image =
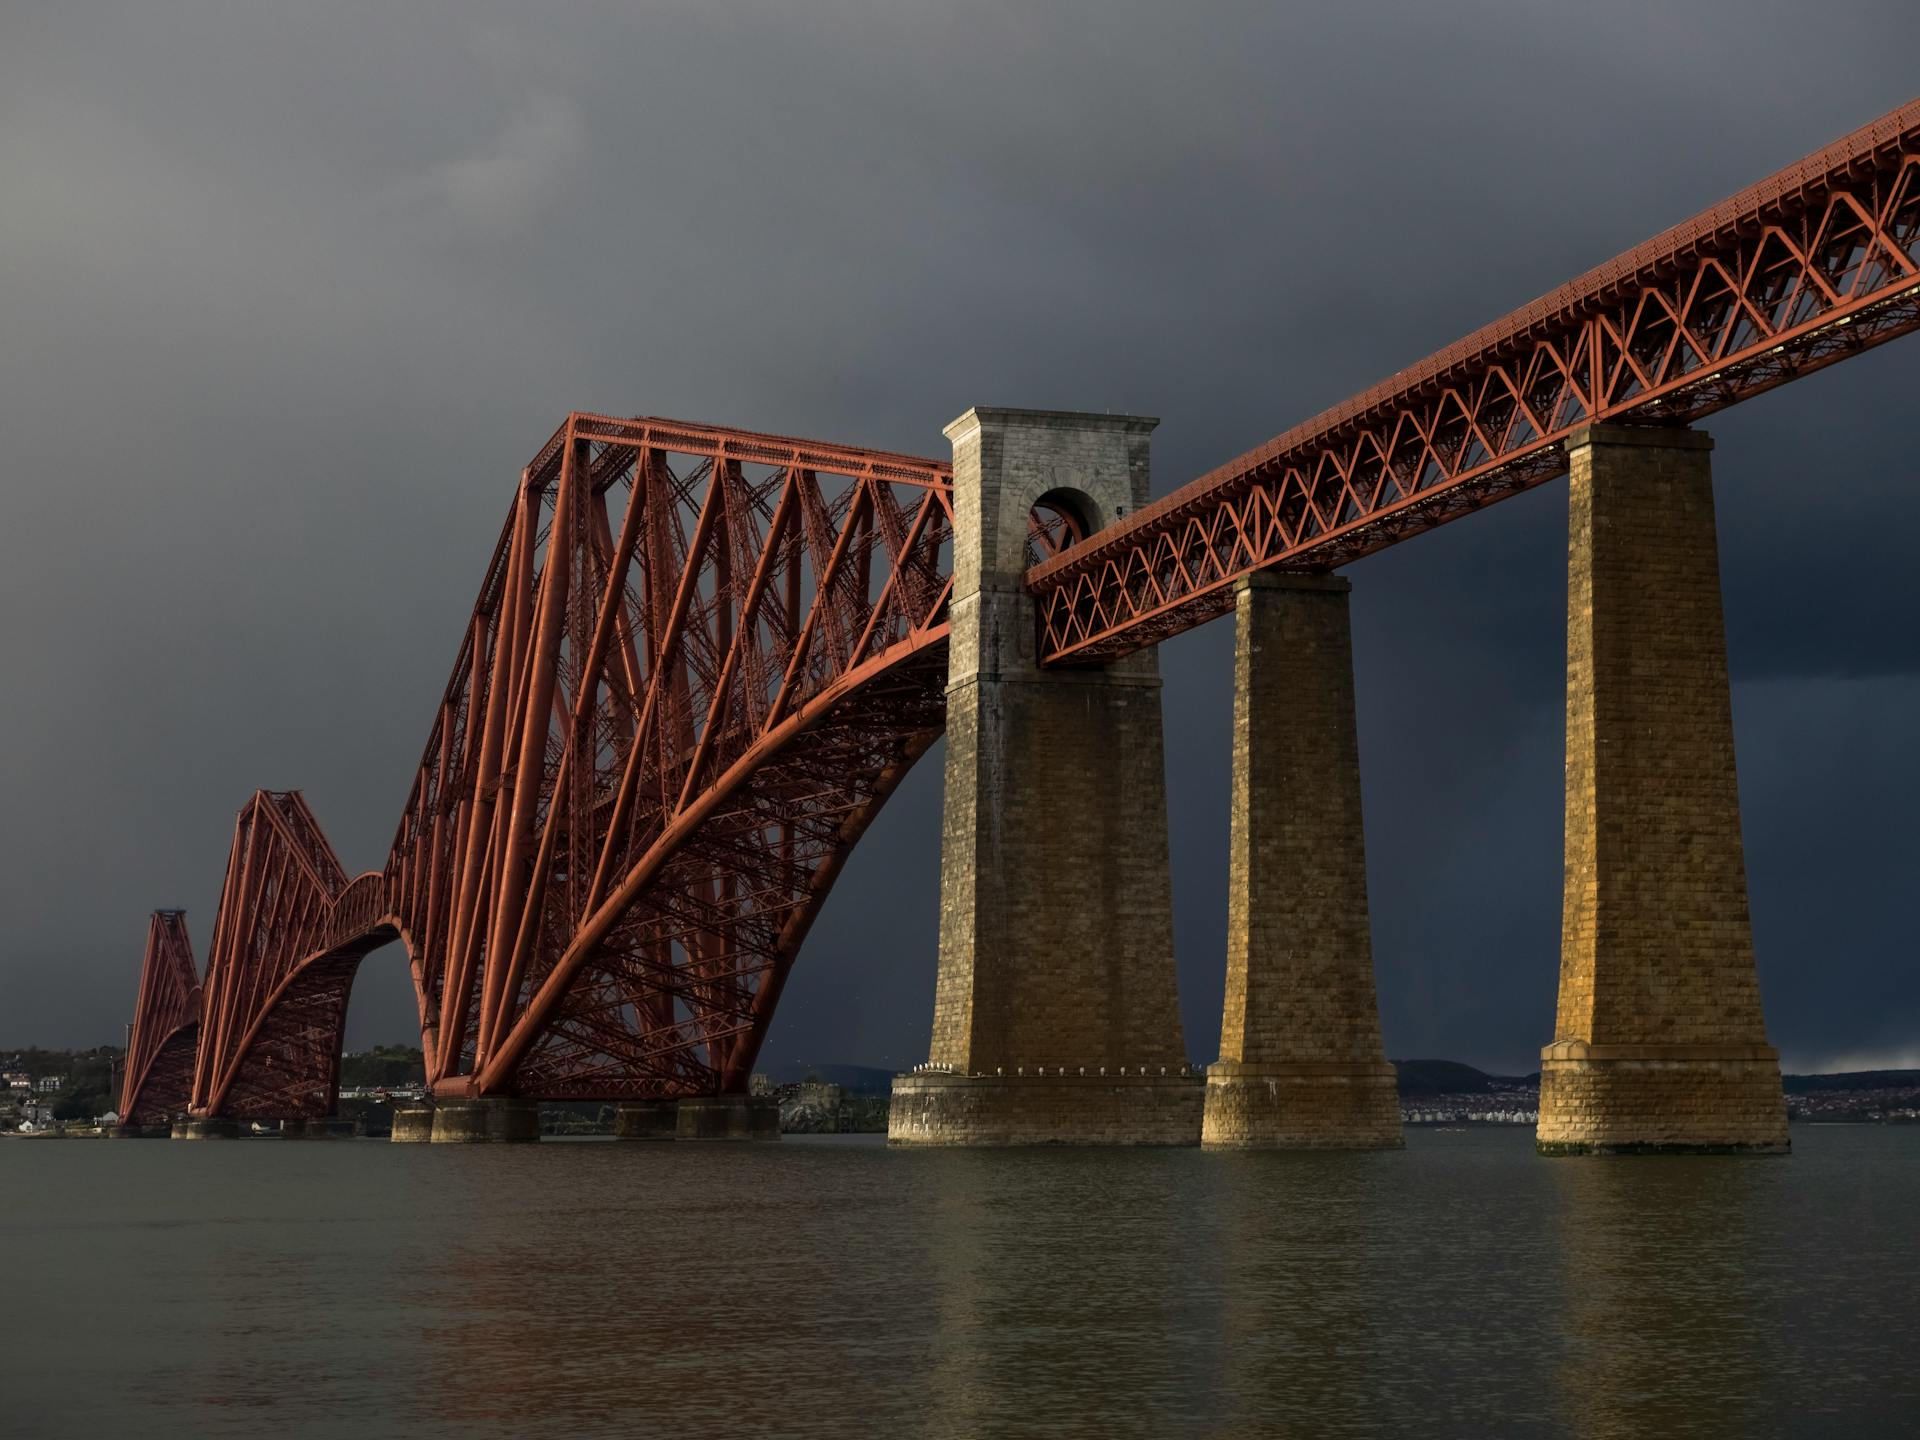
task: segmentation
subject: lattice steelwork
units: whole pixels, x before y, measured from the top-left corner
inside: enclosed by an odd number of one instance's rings
[[[1034,566],[1027,580],[1042,602],[1044,660],[1080,664],[1113,658],[1229,611],[1233,580],[1260,568],[1328,570],[1566,472],[1565,439],[1592,421],[1680,426],[1920,327],[1920,102],[1914,102],[1107,528],[1088,542]]]
[[[402,928],[420,939],[429,1075],[437,1089],[564,1096],[676,1095],[742,1087],[795,953],[849,849],[942,724],[950,504],[948,470],[932,461],[666,422],[575,415],[528,467],[424,757],[387,872]]]
[[[183,910],[158,910],[151,914],[119,1108],[122,1123],[132,1125],[155,1124],[185,1113],[189,1105],[202,1008],[202,991]]]
[[[238,1118],[328,1115],[337,1094],[340,1045],[353,974],[370,949],[403,938],[412,962],[430,1081],[439,1094],[513,1093],[544,1098],[672,1096],[743,1088],[792,960],[850,848],[942,725],[952,517],[949,470],[934,461],[672,422],[573,415],[523,473],[442,701],[386,867],[350,882],[298,792],[258,792],[239,816],[209,964],[191,1108]]]
[[[338,1040],[352,973],[331,987],[319,985],[333,940],[336,902],[348,886],[348,878],[300,793],[258,791],[238,815],[209,956],[192,1097],[194,1112],[246,1118],[331,1113],[338,1059]],[[361,954],[384,941],[368,935]]]

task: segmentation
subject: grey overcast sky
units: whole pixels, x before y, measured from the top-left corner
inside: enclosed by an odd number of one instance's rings
[[[1156,492],[1183,481],[1912,97],[1920,87],[1920,5],[1893,0],[1795,0],[1387,3],[573,3],[0,3],[0,1045],[119,1040],[150,908],[181,905],[204,952],[234,813],[256,786],[304,789],[350,872],[381,863],[515,474],[569,408],[655,413],[939,455],[943,423],[976,402],[1158,414]],[[1913,425],[1920,340],[1905,340],[1714,419],[1723,565],[1754,920],[1771,1034],[1794,1068],[1920,1061],[1913,876],[1920,870],[1920,575],[1896,515],[1920,498]],[[1559,925],[1565,485],[1555,484],[1351,568],[1376,953],[1388,1050],[1524,1071],[1551,1034]],[[925,760],[848,867],[783,999],[767,1058],[905,1065],[925,1058],[934,969],[939,752]],[[1196,1060],[1216,1054],[1223,955],[1231,631],[1214,624],[1164,649],[1176,912],[1185,1027]],[[369,960],[355,996],[350,1042],[406,1039],[412,1010],[397,949]]]

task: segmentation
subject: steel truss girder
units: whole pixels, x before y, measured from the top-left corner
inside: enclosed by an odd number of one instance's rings
[[[1081,664],[1112,659],[1229,611],[1233,581],[1260,568],[1328,570],[1566,472],[1565,440],[1591,422],[1681,426],[1920,327],[1920,101],[1916,101],[1186,486],[1027,572],[1042,613],[1041,653],[1047,663]]]

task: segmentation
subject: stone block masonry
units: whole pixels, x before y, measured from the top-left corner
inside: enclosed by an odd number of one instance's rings
[[[955,527],[938,975],[930,1063],[936,1072],[896,1080],[888,1135],[902,1143],[1197,1143],[1202,1089],[1186,1068],[1174,972],[1163,746],[1157,661],[1150,651],[1101,668],[1041,672],[1036,657],[1037,619],[1024,585],[1030,514],[1043,498],[1096,531],[1146,501],[1149,435],[1157,422],[1139,417],[978,408],[947,427],[954,450]],[[1098,1086],[1101,1071],[1117,1080],[1124,1066],[1130,1084]]]
[[[1181,1070],[1163,1074],[1079,1074],[1077,1069],[1066,1074],[986,1076],[962,1076],[933,1071],[896,1077],[891,1098],[888,1133],[892,1144],[971,1146],[1060,1144],[1073,1145],[1191,1146],[1197,1141],[1203,1092],[1201,1077]]]
[[[535,1102],[514,1097],[475,1097],[437,1099],[432,1107],[429,1140],[432,1144],[512,1143],[538,1142],[540,1138],[538,1106]]]
[[[1565,871],[1562,949],[1555,1042],[1543,1051],[1538,1143],[1544,1153],[1679,1151],[1785,1151],[1788,1141],[1777,1054],[1766,1042],[1748,912],[1717,555],[1709,438],[1691,431],[1596,425],[1569,439],[1570,484]]]
[[[1403,1143],[1394,1069],[1384,1057],[1371,954],[1347,581],[1337,576],[1264,574],[1249,577],[1236,587],[1236,645],[1227,976],[1219,1060],[1208,1072],[1202,1139],[1207,1146],[1242,1148],[1396,1148]]]

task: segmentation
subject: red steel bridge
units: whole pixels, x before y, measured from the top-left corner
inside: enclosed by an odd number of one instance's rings
[[[179,911],[156,911],[149,929],[121,1112],[132,1123],[187,1113],[236,1119],[322,1117],[333,1112],[349,987],[364,956],[398,939],[410,959],[430,1086],[438,1096],[652,1099],[742,1091],[800,946],[854,844],[943,725],[954,517],[949,466],[933,460],[671,421],[571,414],[520,475],[383,868],[349,878],[300,793],[258,791],[239,813],[202,979]],[[1920,327],[1920,104],[1917,100],[1089,537],[1069,515],[1035,513],[1029,585],[1041,611],[1040,655],[1050,665],[1099,664],[1229,612],[1234,579],[1261,568],[1324,571],[1566,473],[1565,438],[1594,421],[1680,426]]]

